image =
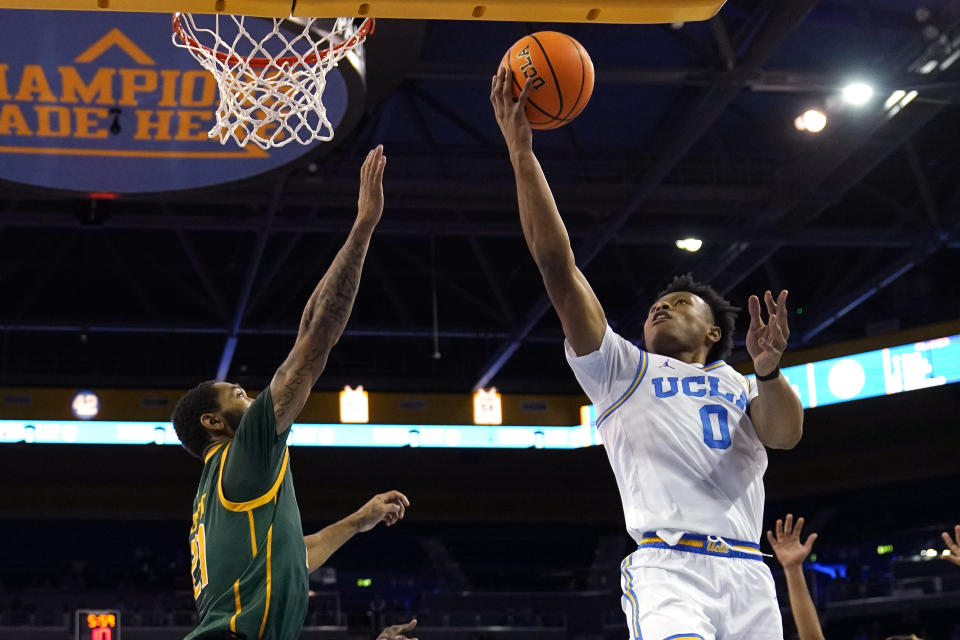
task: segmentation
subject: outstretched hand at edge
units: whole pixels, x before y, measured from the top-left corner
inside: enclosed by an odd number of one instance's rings
[[[946,532],[942,532],[942,537],[950,552],[948,555],[940,555],[941,558],[957,566],[960,566],[960,525],[955,525],[954,532],[954,539]]]
[[[386,157],[383,153],[383,146],[380,145],[369,151],[361,168],[361,176],[358,203],[358,221],[374,227],[379,221],[383,212],[384,198],[382,182],[386,161]]]
[[[409,637],[404,634],[413,629],[417,624],[417,619],[412,619],[411,621],[405,624],[392,625],[387,627],[378,635],[377,640],[419,640],[415,637]]]
[[[795,525],[792,514],[788,514],[785,520],[777,519],[775,527],[776,534],[768,530],[766,536],[783,568],[802,566],[803,561],[808,557],[811,552],[813,544],[818,537],[816,533],[811,534],[803,544],[800,543],[800,536],[804,523],[804,517],[798,518]]]

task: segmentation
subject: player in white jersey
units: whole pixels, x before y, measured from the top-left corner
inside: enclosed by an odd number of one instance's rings
[[[751,319],[746,342],[759,382],[752,384],[722,361],[731,349],[736,310],[711,288],[686,276],[676,277],[651,308],[644,326],[644,350],[637,347],[610,329],[600,303],[576,263],[565,228],[544,175],[532,149],[532,135],[524,110],[529,83],[515,102],[506,71],[502,68],[492,80],[491,100],[515,170],[520,216],[525,238],[564,329],[568,362],[598,411],[597,425],[621,494],[627,528],[639,547],[622,562],[623,607],[633,640],[782,639],[782,626],[772,578],[758,551],[764,498],[762,476],[767,464],[765,448],[793,448],[801,438],[803,414],[800,402],[778,370],[789,335],[784,290],[775,301],[769,290],[764,297],[769,319],[762,322],[759,298],[751,296],[748,302]]]

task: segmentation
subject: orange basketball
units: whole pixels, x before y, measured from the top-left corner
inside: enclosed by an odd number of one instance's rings
[[[550,31],[535,33],[520,39],[507,51],[501,64],[509,67],[512,74],[512,82],[514,97],[519,95],[528,78],[532,79],[533,83],[526,108],[526,115],[533,129],[553,129],[569,123],[583,110],[590,98],[594,84],[594,68],[589,55],[579,42],[566,34]]]

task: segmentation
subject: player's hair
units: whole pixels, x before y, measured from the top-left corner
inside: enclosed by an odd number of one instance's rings
[[[200,383],[181,397],[174,408],[171,418],[176,433],[185,449],[192,455],[198,458],[202,458],[203,452],[210,443],[210,436],[207,430],[201,423],[201,416],[206,413],[213,413],[220,410],[219,393],[218,389],[214,387],[215,381],[210,380]]]
[[[691,273],[675,276],[671,282],[661,291],[657,295],[657,300],[671,293],[683,291],[697,295],[707,303],[711,310],[714,318],[714,323],[721,328],[721,338],[710,350],[707,357],[707,363],[725,359],[731,353],[733,346],[733,334],[735,327],[735,320],[740,308],[734,306],[710,286],[695,280]]]

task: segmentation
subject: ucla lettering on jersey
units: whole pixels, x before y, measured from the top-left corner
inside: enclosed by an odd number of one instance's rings
[[[746,390],[741,390],[735,401],[734,393],[725,393],[720,390],[721,379],[717,376],[689,376],[681,379],[674,376],[652,378],[652,382],[656,398],[668,398],[680,392],[689,397],[701,397],[719,398],[725,400],[729,403],[735,404],[741,411],[745,411],[748,403]]]
[[[598,409],[597,425],[621,494],[628,531],[639,542],[644,531],[665,530],[714,534],[740,540],[759,540],[764,496],[762,477],[767,465],[766,451],[757,436],[747,411],[757,391],[744,377],[723,362],[695,365],[642,350],[607,328],[599,350],[578,358],[567,344],[567,359],[582,387]]]

